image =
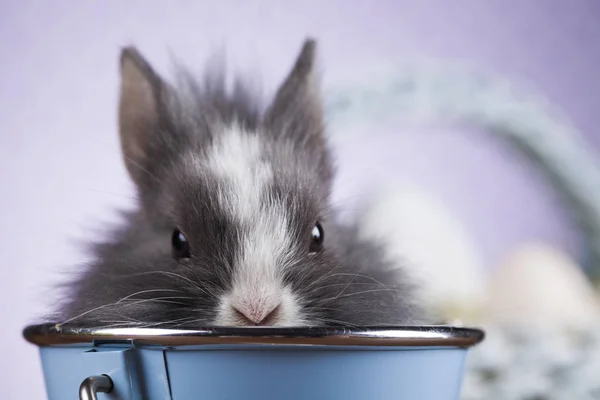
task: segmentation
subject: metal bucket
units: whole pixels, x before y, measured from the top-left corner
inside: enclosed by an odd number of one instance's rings
[[[193,400],[212,399],[235,400],[330,400],[373,400],[378,399],[459,400],[465,360],[469,348],[483,340],[484,334],[481,330],[446,326],[370,327],[360,328],[277,328],[269,327],[211,328],[191,330],[139,328],[95,329],[48,325],[35,325],[24,329],[25,339],[39,347],[47,392],[49,400],[85,399],[138,400]]]

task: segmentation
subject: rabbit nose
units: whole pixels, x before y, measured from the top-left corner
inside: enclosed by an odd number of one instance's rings
[[[242,324],[246,326],[269,326],[274,324],[280,312],[280,306],[278,305],[272,309],[267,308],[239,307],[232,307],[234,312]]]

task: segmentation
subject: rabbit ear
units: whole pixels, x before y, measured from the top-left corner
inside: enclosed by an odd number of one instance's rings
[[[135,47],[127,47],[121,50],[120,65],[120,81],[119,122],[120,140],[125,164],[130,175],[138,186],[144,186],[152,176],[149,166],[150,160],[157,161],[155,158],[169,141],[161,136],[167,133],[161,126],[161,111],[164,106],[167,87],[160,77],[143,57]]]
[[[316,41],[310,38],[306,39],[291,71],[277,91],[273,102],[266,114],[266,123],[275,135],[293,135],[295,140],[302,142],[306,141],[311,142],[310,137],[320,137],[323,130],[323,111],[320,97],[318,80],[315,73]]]

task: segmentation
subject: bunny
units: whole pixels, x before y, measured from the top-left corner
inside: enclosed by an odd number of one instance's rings
[[[188,328],[228,326],[346,326],[409,325],[425,320],[424,313],[415,300],[413,283],[401,264],[384,259],[381,244],[360,238],[354,225],[340,221],[329,202],[335,170],[332,151],[329,146],[315,68],[316,40],[306,39],[290,73],[277,90],[271,104],[261,111],[255,98],[241,83],[228,91],[222,76],[206,74],[203,84],[182,70],[178,86],[165,81],[133,46],[122,48],[120,59],[119,133],[124,163],[137,191],[138,210],[123,214],[124,221],[104,242],[92,244],[95,260],[65,285],[65,296],[54,317],[63,323],[108,327],[167,327]]]

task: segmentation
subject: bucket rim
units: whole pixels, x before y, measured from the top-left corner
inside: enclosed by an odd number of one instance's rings
[[[236,345],[243,344],[296,345],[398,347],[452,347],[469,348],[483,341],[485,334],[482,329],[444,325],[390,326],[340,327],[210,327],[195,329],[177,329],[144,327],[116,328],[94,328],[47,323],[27,326],[23,331],[24,338],[29,342],[40,347],[63,345],[71,345],[101,342],[121,342],[126,341],[141,345],[176,346],[228,344]]]

